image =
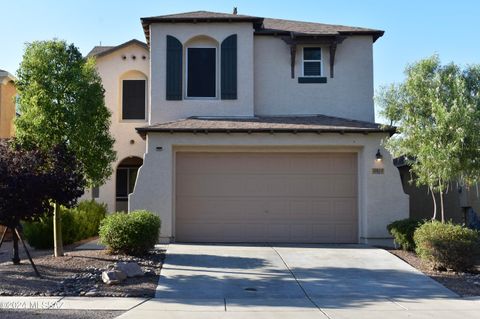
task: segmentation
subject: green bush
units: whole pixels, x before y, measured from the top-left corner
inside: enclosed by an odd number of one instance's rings
[[[68,209],[64,207],[59,207],[62,220],[62,236],[64,245],[71,244],[80,240],[99,235],[98,234],[100,223],[105,217],[107,209],[105,204],[100,204],[92,200],[90,201],[82,201],[75,207]],[[39,222],[27,222],[23,224],[24,229],[23,232],[26,239],[31,246],[38,249],[47,249],[53,247],[53,216],[43,216]]]
[[[76,234],[75,241],[91,237],[98,235],[100,224],[105,217],[107,213],[107,208],[105,204],[100,204],[92,200],[88,201],[83,201],[79,203],[76,207],[72,209],[73,217],[73,222],[75,226],[75,232]]]
[[[47,249],[53,247],[53,218],[50,216],[44,216],[37,222],[29,222],[23,223],[23,234],[28,243],[33,247],[37,249]]]
[[[422,222],[417,220],[408,218],[409,219],[404,219],[393,222],[387,226],[387,229],[394,238],[396,244],[400,245],[403,250],[412,251],[415,249],[415,243],[413,238],[415,230],[420,226],[421,226]]]
[[[144,210],[140,210],[129,213],[124,213],[118,212],[114,214],[107,216],[101,223],[99,235],[102,244],[106,245],[111,252],[116,253],[122,253],[130,255],[142,255],[147,253],[157,243],[161,224],[160,218],[152,213]]]
[[[443,223],[436,221],[425,223],[416,230],[414,234],[414,238],[416,246],[416,252],[421,259],[431,265],[433,269],[443,270],[450,269],[457,271],[463,271],[471,269],[475,265],[475,261],[480,251],[480,236],[479,232],[462,226],[451,223]]]

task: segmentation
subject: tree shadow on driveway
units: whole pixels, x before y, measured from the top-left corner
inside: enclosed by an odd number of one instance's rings
[[[248,307],[248,305],[282,307],[291,303],[304,308],[318,307],[332,308],[345,307],[361,307],[380,302],[394,303],[390,300],[400,299],[407,300],[449,298],[459,297],[456,294],[421,273],[404,269],[386,268],[340,267],[295,267],[287,268],[278,255],[270,254],[262,258],[257,254],[253,257],[248,257],[208,254],[183,254],[175,251],[174,256],[167,257],[157,290],[156,297],[168,302],[184,302],[190,304],[217,304],[223,300],[228,304]]]

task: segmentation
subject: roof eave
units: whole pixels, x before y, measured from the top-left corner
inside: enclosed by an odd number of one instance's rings
[[[217,23],[243,23],[248,22],[253,23],[255,29],[257,29],[262,25],[264,18],[258,17],[241,17],[231,18],[227,17],[193,18],[167,18],[149,17],[140,18],[144,32],[147,43],[148,46],[150,42],[150,33],[149,28],[151,24],[158,23]]]
[[[349,32],[341,31],[338,33],[341,35],[353,36],[358,35],[356,36],[363,35],[369,35],[373,37],[373,42],[376,42],[376,40],[383,36],[385,32],[386,31],[380,30],[373,30],[371,31],[347,31]]]
[[[114,47],[101,52],[97,54],[88,54],[87,57],[101,57],[109,54],[120,49],[127,47],[127,46],[135,44],[140,46],[148,50],[148,46],[147,43],[140,41],[136,39],[133,39]]]
[[[395,127],[382,129],[380,128],[343,128],[321,129],[310,129],[301,128],[297,129],[291,128],[263,128],[259,129],[251,128],[214,128],[210,129],[206,128],[166,128],[144,127],[135,128],[138,134],[151,132],[160,133],[200,133],[204,132],[211,133],[341,133],[339,134],[348,133],[358,133],[362,134],[375,133],[390,133],[392,136],[396,131]]]

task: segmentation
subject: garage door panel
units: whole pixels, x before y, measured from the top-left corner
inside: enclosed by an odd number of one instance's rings
[[[332,168],[331,173],[336,174],[343,174],[346,172],[355,172],[357,163],[356,158],[351,156],[351,154],[337,154],[334,156],[332,156]]]
[[[206,241],[219,242],[311,242],[326,243],[358,241],[356,155],[352,153],[328,153],[306,154],[274,153],[177,153],[176,178],[175,234],[176,240],[198,242]]]
[[[321,176],[313,176],[311,177],[310,190],[310,196],[319,197],[329,197],[333,195],[334,194],[332,184],[334,182],[334,178],[332,176],[328,175],[325,175]]]
[[[331,191],[332,196],[336,196],[355,197],[357,192],[357,190],[356,183],[352,183],[352,180],[354,180],[354,176],[350,175],[336,175],[336,177],[331,180],[332,184],[331,185],[333,186],[331,190],[332,192]]]
[[[291,200],[289,203],[290,209],[289,209],[291,218],[295,217],[297,221],[308,221],[312,219],[313,215],[313,204],[311,200]]]
[[[334,228],[335,228],[335,242],[342,243],[350,243],[355,240],[357,239],[355,238],[354,238],[353,234],[356,234],[357,229],[355,228],[358,226],[351,224],[336,224]]]
[[[284,224],[277,224],[273,223],[275,224],[268,224],[266,228],[266,237],[269,241],[276,242],[289,242],[290,240],[290,225]]]
[[[314,242],[327,243],[334,243],[336,242],[335,237],[335,230],[334,225],[328,224],[313,224],[312,227],[312,238]]]
[[[333,212],[332,216],[335,221],[343,222],[348,221],[354,221],[356,217],[356,209],[357,211],[356,203],[355,199],[351,198],[353,199],[337,199],[333,201]]]
[[[311,240],[312,232],[312,225],[310,224],[292,224],[290,228],[290,234],[292,243],[293,242],[308,242]]]
[[[244,236],[241,241],[245,242],[245,237],[248,237],[250,242],[265,242],[266,240],[265,236],[266,234],[266,224],[262,223],[250,223],[246,222],[244,230],[245,230],[244,235]]]

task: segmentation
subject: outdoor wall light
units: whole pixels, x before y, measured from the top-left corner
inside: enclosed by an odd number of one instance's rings
[[[381,162],[383,160],[383,156],[378,148],[376,155],[375,156],[377,162]]]

